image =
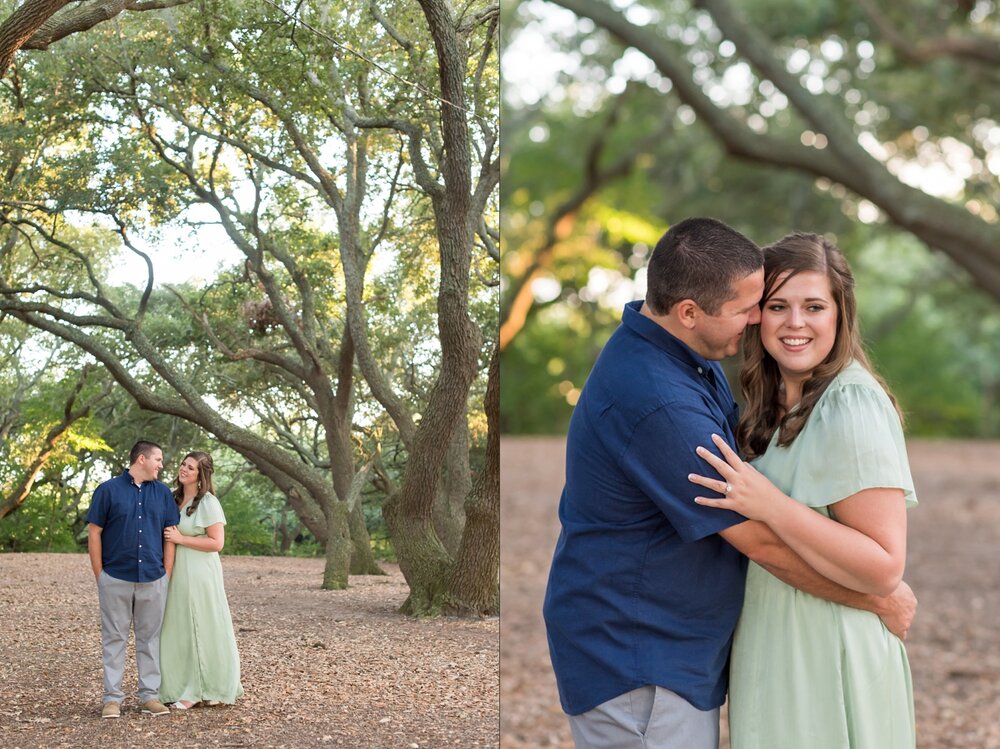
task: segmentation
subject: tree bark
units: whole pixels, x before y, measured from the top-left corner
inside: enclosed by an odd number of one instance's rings
[[[349,512],[349,527],[352,544],[352,550],[349,569],[351,575],[382,575],[386,574],[378,564],[372,549],[370,536],[365,522],[362,504],[358,501]]]
[[[499,615],[499,562],[500,542],[499,509],[500,476],[499,421],[499,348],[495,346],[490,364],[488,385],[484,405],[488,421],[488,434],[485,464],[465,504],[466,527],[449,581],[443,612],[454,615]]]
[[[471,143],[469,138],[465,92],[466,60],[449,7],[443,0],[419,0],[436,47],[442,105],[440,110],[444,157],[441,167],[445,187],[431,193],[440,257],[440,275],[437,310],[442,364],[411,446],[401,488],[382,508],[402,572],[411,590],[402,610],[406,613],[424,615],[439,613],[453,562],[434,529],[432,514],[441,470],[458,420],[465,417],[469,389],[477,369],[480,337],[468,314],[469,277],[474,236],[479,216],[472,217]]]
[[[449,554],[453,556],[458,552],[465,524],[464,503],[472,487],[469,456],[469,438],[467,421],[463,418],[457,425],[449,447],[439,489],[433,506],[432,515],[435,530]]]
[[[143,2],[136,0],[93,0],[61,13],[59,12],[73,0],[25,0],[27,1],[0,26],[0,78],[6,73],[19,49],[45,50],[52,43],[73,34],[85,31],[120,14],[126,10],[139,11],[156,10],[190,3],[192,0],[170,0]]]
[[[327,506],[328,519],[324,575],[322,588],[328,590],[336,590],[348,588],[348,574],[353,547],[348,526],[348,514],[345,503],[333,502]]]
[[[24,4],[13,13],[0,27],[0,77],[5,75],[13,61],[15,54],[50,17],[72,0],[27,0]]]
[[[46,50],[53,43],[73,34],[86,31],[101,23],[116,17],[126,10],[134,11],[155,10],[187,4],[192,0],[167,0],[163,2],[142,3],[137,0],[91,0],[71,9],[58,13],[47,20],[23,45],[24,49]]]

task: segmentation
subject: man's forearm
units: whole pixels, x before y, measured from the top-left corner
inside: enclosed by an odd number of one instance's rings
[[[95,532],[92,528],[88,533],[88,552],[95,578],[99,576],[103,568],[102,555],[102,540],[100,532]]]
[[[792,587],[820,598],[839,604],[875,613],[881,615],[886,610],[886,598],[849,589],[822,576],[811,567],[799,556],[787,546],[782,544],[772,550],[757,563],[778,579]]]
[[[176,545],[170,542],[164,542],[163,554],[164,566],[166,574],[168,578],[172,575],[172,571],[175,559]]]
[[[726,540],[751,559],[786,584],[820,598],[843,605],[872,612],[881,615],[885,610],[886,598],[858,592],[845,587],[824,577],[810,566],[786,544],[765,524],[749,520],[725,530],[721,533]]]

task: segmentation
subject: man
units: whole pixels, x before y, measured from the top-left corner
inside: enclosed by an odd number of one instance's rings
[[[728,511],[706,511],[692,499],[706,491],[688,481],[689,474],[711,472],[694,451],[698,445],[713,446],[711,434],[721,434],[732,445],[739,412],[717,360],[736,354],[744,327],[760,321],[759,301],[763,290],[763,257],[759,248],[738,232],[715,219],[695,218],[676,223],[659,241],[648,264],[646,300],[626,305],[622,322],[598,358],[574,410],[567,439],[566,483],[558,509],[562,528],[554,555],[544,606],[550,653],[562,701],[578,749],[718,749],[719,711],[727,690],[726,670],[733,632],[742,606],[747,556],[794,587],[829,600],[876,612],[895,633],[904,634],[916,607],[906,584],[887,600],[850,591],[821,577],[790,550],[764,525]]]
[[[172,566],[173,545],[169,546],[164,558],[163,529],[179,524],[179,513],[170,489],[157,479],[164,465],[161,446],[147,441],[139,441],[131,449],[129,470],[97,486],[87,515],[89,556],[97,582],[102,626],[104,689],[102,718],[119,718],[123,698],[122,683],[126,650],[130,628],[134,628],[139,700],[142,713],[158,717],[170,713],[158,698],[160,684],[159,639],[166,598],[169,571]]]

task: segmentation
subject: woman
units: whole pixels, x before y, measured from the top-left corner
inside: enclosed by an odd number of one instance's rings
[[[244,693],[240,681],[240,665],[230,613],[224,588],[219,552],[224,546],[225,516],[212,484],[213,462],[209,454],[195,451],[186,455],[180,466],[174,496],[179,508],[181,519],[179,525],[164,530],[165,541],[176,545],[176,553],[169,585],[160,641],[161,677],[160,699],[175,709],[188,709],[201,702],[208,704],[232,704]]]
[[[694,475],[692,481],[726,496],[722,499],[696,498],[703,505],[731,509],[766,524],[819,573],[851,589],[882,596],[894,591],[902,577],[906,550],[906,508],[916,503],[897,409],[884,384],[873,372],[861,345],[851,271],[838,249],[821,236],[795,233],[765,249],[765,283],[760,324],[747,329],[741,382],[748,404],[737,431],[740,446],[754,462],[745,464],[720,439],[716,442],[726,461],[699,447],[699,452],[721,474],[723,481]],[[875,614],[828,602],[794,589],[751,562],[748,570],[745,601],[732,649],[729,714],[732,749],[912,749],[915,745],[912,687],[905,648]]]

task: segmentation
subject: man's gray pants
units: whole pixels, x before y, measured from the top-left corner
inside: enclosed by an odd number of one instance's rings
[[[138,683],[139,703],[158,698],[161,679],[159,655],[159,641],[165,606],[168,580],[166,575],[155,581],[147,583],[134,583],[117,579],[102,571],[97,581],[102,627],[104,690],[103,702],[124,702],[122,684],[129,630],[134,627]]]
[[[675,693],[662,687],[649,685],[620,695],[582,714],[568,717],[576,749],[719,749],[719,708],[703,712]]]

